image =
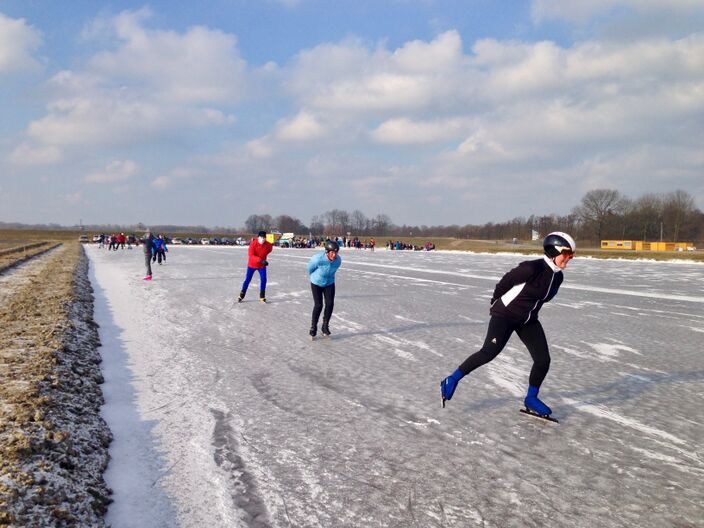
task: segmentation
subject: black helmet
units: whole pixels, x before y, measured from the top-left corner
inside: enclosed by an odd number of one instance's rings
[[[339,253],[339,246],[337,242],[332,240],[327,240],[324,247],[326,252],[333,251],[337,253],[338,251]]]
[[[543,244],[545,254],[550,258],[554,258],[561,254],[564,250],[573,254],[576,250],[576,244],[571,236],[563,232],[552,232],[545,237]]]

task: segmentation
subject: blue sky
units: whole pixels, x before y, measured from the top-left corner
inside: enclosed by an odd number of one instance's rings
[[[533,214],[568,213],[589,189],[609,187],[635,199],[646,192],[688,191],[704,209],[704,5],[694,0],[457,1],[419,0],[328,2],[313,0],[222,0],[207,2],[72,2],[69,14],[61,1],[0,1],[0,221],[78,223],[169,223],[239,226],[252,213],[289,214],[308,222],[312,216],[333,208],[388,214],[397,223],[419,224],[482,223]]]

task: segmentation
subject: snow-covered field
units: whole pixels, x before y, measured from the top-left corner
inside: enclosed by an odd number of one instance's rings
[[[464,379],[446,409],[440,409],[439,382],[482,344],[486,328],[490,295],[499,276],[519,262],[535,256],[342,250],[331,339],[308,340],[312,300],[305,266],[313,251],[275,249],[269,260],[268,304],[259,303],[257,275],[243,304],[233,303],[245,273],[246,249],[227,247],[171,247],[166,266],[154,265],[154,282],[144,283],[142,250],[110,252],[88,246],[106,378],[104,415],[115,434],[106,480],[116,493],[107,518],[116,527],[265,527],[427,527],[431,526],[538,527],[704,527],[704,266],[696,264],[576,259],[570,263],[560,294],[540,312],[551,348],[552,366],[540,394],[562,423],[555,425],[519,414],[531,361],[527,352],[515,335],[498,359]]]

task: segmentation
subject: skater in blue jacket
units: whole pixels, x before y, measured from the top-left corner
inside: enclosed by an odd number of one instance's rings
[[[158,260],[158,264],[161,265],[163,260],[165,263],[166,259],[166,252],[168,252],[165,241],[163,235],[159,234],[153,242],[154,250],[153,261]]]
[[[325,251],[314,255],[309,261],[308,266],[314,303],[310,333],[311,339],[317,335],[318,321],[324,305],[323,321],[321,331],[325,337],[330,335],[329,323],[333,311],[335,292],[335,274],[341,264],[341,258],[338,254],[339,250],[339,244],[329,239],[325,244]]]
[[[514,331],[526,346],[533,360],[533,365],[530,373],[528,390],[524,402],[528,412],[547,418],[553,411],[538,398],[538,391],[549,369],[550,359],[547,340],[537,314],[543,304],[550,301],[557,293],[563,279],[563,271],[575,254],[576,244],[570,235],[560,232],[553,232],[546,237],[543,244],[545,254],[543,258],[523,262],[503,276],[497,285],[492,296],[488,331],[482,348],[467,358],[454,373],[443,380],[440,385],[442,404],[451,399],[460,380],[475,369],[491,361],[503,350]]]

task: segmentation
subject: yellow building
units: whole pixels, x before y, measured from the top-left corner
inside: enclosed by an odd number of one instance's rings
[[[649,242],[626,240],[601,240],[601,249],[618,250],[654,251],[685,251],[694,246],[692,242]]]
[[[629,250],[634,250],[635,248],[634,242],[629,240],[601,240],[601,249]]]

